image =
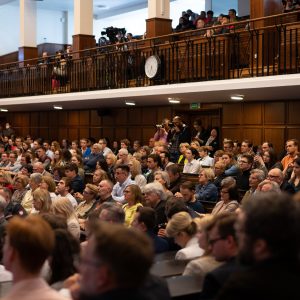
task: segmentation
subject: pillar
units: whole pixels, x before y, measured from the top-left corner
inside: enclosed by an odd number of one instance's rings
[[[38,58],[38,49],[36,43],[36,2],[29,0],[20,0],[20,36],[18,56],[18,60],[21,61],[29,59]],[[34,64],[37,62],[35,61],[34,61],[28,63]]]
[[[93,34],[93,0],[74,0],[74,24],[73,47],[74,52],[86,49],[93,48],[96,46],[95,37]],[[79,55],[74,54],[73,58],[75,57]]]
[[[147,38],[150,38],[163,35],[171,34],[172,32],[172,21],[170,18],[170,0],[148,0],[148,18],[146,21],[146,26]]]

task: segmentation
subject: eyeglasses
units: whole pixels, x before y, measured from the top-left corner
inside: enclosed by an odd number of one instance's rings
[[[94,193],[90,192],[89,192],[85,190],[84,189],[83,194],[90,194],[90,195]]]
[[[221,240],[222,240],[226,239],[224,237],[221,237],[213,239],[209,239],[209,241],[208,241],[211,246],[214,246],[215,243]]]
[[[281,176],[269,175],[266,177],[272,179],[278,178]]]
[[[243,163],[248,164],[248,161],[241,161],[243,160],[239,161],[239,163]]]

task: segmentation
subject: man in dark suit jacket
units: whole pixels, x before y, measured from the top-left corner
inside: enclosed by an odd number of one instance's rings
[[[280,194],[272,192],[262,194],[254,195],[251,201],[246,202],[241,213],[239,215],[236,227],[239,243],[239,257],[241,262],[248,265],[249,268],[237,273],[233,274],[224,286],[217,299],[227,299],[234,300],[241,299],[245,300],[272,299],[300,299],[300,291],[299,287],[300,277],[299,259],[300,241],[299,233],[300,229],[300,214],[299,203],[290,198],[288,194]]]
[[[226,281],[231,274],[237,271],[239,267],[236,261],[236,256],[238,252],[238,249],[234,227],[236,219],[235,215],[225,214],[216,215],[215,218],[208,228],[209,232],[209,242],[212,248],[212,254],[218,262],[219,261],[224,262],[224,264],[206,275],[204,282],[203,289],[201,294],[200,299],[214,299],[223,286]]]

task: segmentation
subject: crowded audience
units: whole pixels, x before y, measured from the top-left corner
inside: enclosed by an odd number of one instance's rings
[[[140,299],[144,299],[141,292],[156,294],[156,289],[164,291],[167,300],[170,295],[164,284],[156,281],[155,288],[149,290],[149,282],[153,282],[149,269],[153,261],[153,254],[173,251],[173,260],[188,262],[180,275],[197,278],[199,299],[243,299],[244,293],[256,298],[255,286],[263,293],[275,293],[272,289],[272,280],[268,278],[266,286],[262,287],[254,275],[267,273],[272,278],[278,273],[284,287],[288,280],[299,280],[298,266],[299,240],[294,233],[299,228],[300,170],[298,139],[287,139],[284,153],[278,158],[275,151],[282,145],[273,145],[269,140],[255,146],[251,140],[234,141],[228,138],[221,141],[218,128],[205,128],[200,120],[195,121],[191,129],[179,115],[171,120],[165,118],[146,146],[136,139],[132,144],[126,137],[119,142],[120,148],[113,147],[106,136],[96,140],[91,138],[81,137],[80,141],[47,141],[40,138],[15,136],[15,131],[1,137],[0,182],[0,233],[2,242],[7,231],[2,262],[7,270],[12,273],[11,287],[5,299],[17,299],[23,288],[22,282],[30,278],[34,290],[39,286],[54,299],[61,299],[62,295],[76,299],[93,299],[93,296],[109,293],[131,292]],[[88,288],[88,267],[77,267],[92,259],[98,271],[104,262],[106,268],[113,267],[116,274],[106,273],[105,282],[115,282],[111,287],[112,291]],[[140,280],[123,281],[129,266]],[[28,236],[37,236],[36,244],[15,234],[15,230],[21,230]],[[50,231],[48,243],[39,240],[42,230]],[[107,248],[110,244],[121,248],[115,253]],[[34,252],[21,252],[27,247],[34,247]],[[31,227],[39,223],[41,233]],[[285,231],[278,227],[282,221],[285,226]],[[163,130],[165,138],[158,138]],[[52,290],[60,290],[61,296]],[[136,252],[121,252],[132,249]],[[86,250],[80,255],[80,248]],[[88,257],[85,251],[91,251]],[[79,275],[83,279],[78,283]]]

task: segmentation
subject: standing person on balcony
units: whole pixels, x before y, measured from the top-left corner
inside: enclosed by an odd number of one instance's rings
[[[191,139],[191,134],[190,129],[183,121],[181,117],[177,116],[176,115],[173,119],[172,123],[174,124],[174,127],[172,128],[170,136],[171,136],[170,141],[170,149],[169,149],[171,157],[171,161],[176,163],[180,155],[179,146],[182,143],[190,143]]]

